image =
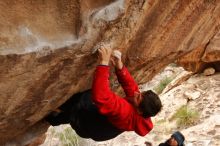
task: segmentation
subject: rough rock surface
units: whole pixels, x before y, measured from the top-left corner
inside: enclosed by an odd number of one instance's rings
[[[123,59],[135,78],[139,83],[143,83],[150,79],[168,64],[174,61],[184,54],[199,47],[205,48],[219,30],[220,3],[215,0],[206,0],[202,1],[194,0],[169,1],[153,0],[126,0],[80,0],[61,1],[57,0],[39,1],[33,0],[0,0],[0,7],[0,48],[0,144],[15,140],[14,143],[18,143],[17,140],[21,140],[25,143],[21,135],[26,135],[29,139],[36,136],[29,129],[44,131],[40,128],[32,128],[52,110],[56,108],[64,102],[73,94],[91,87],[92,74],[96,65],[97,56],[94,52],[99,47],[101,43],[110,44],[113,49],[118,48],[125,54]]]
[[[179,64],[185,68],[186,70],[195,72],[199,73],[206,69],[211,67],[215,69],[216,71],[220,71],[220,32],[218,32],[210,41],[206,46],[207,47],[201,47],[201,46],[188,53],[182,57],[177,60],[178,64]]]

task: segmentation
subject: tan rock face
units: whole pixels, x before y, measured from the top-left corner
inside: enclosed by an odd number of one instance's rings
[[[211,40],[207,47],[206,52],[205,50],[203,57],[202,55],[202,60],[205,62],[216,62],[220,61],[220,32],[218,32]]]
[[[189,53],[178,59],[177,62],[187,70],[195,72],[202,72],[204,69],[212,67],[213,68],[218,71],[220,71],[220,32],[218,32],[210,41],[207,45],[202,47],[197,47],[199,48],[195,49]]]
[[[162,1],[158,0],[138,1],[129,0],[125,1],[121,0],[80,0],[61,1],[57,0],[40,1],[28,0],[10,0],[4,1],[0,1],[0,63],[0,143],[4,143],[16,137],[20,137],[26,133],[30,132],[28,129],[46,116],[51,110],[56,108],[64,102],[73,94],[91,87],[92,75],[96,65],[97,56],[94,52],[100,45],[100,43],[109,44],[114,49],[120,49],[123,53],[123,58],[125,63],[134,76],[138,83],[143,83],[149,80],[165,66],[190,51],[206,45],[218,31],[219,26],[220,4],[216,1],[200,1],[196,0],[186,1]]]
[[[184,67],[186,70],[194,72],[200,72],[205,68],[205,64],[202,60],[201,62],[201,58],[204,52],[204,45],[203,47],[199,47],[194,49],[194,50],[189,53],[188,53],[182,57],[177,59],[177,63]]]
[[[41,136],[36,138],[32,143],[27,145],[28,146],[39,146],[45,141],[46,137],[46,135],[44,134]]]

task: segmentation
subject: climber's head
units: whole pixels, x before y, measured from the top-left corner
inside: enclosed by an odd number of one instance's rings
[[[168,140],[168,144],[171,146],[183,146],[184,144],[185,136],[184,138],[183,134],[178,131],[174,132],[171,136],[172,137]]]
[[[133,104],[137,109],[139,114],[146,118],[147,117],[152,117],[156,115],[158,113],[159,113],[162,107],[162,104],[160,99],[158,95],[152,91],[150,90],[140,93],[138,92],[136,92],[134,97]]]

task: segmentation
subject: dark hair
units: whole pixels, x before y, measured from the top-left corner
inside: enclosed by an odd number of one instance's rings
[[[156,115],[158,113],[159,113],[162,107],[162,104],[160,99],[158,95],[151,90],[146,91],[141,93],[142,94],[142,98],[143,98],[140,104],[139,105],[139,109],[143,112],[142,115],[142,116],[146,118],[147,117],[152,117]]]

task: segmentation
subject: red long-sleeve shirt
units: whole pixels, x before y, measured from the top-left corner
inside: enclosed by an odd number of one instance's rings
[[[117,70],[116,73],[119,81],[123,88],[126,95],[126,98],[122,98],[111,91],[109,84],[109,71],[110,67],[108,66],[97,66],[94,77],[92,89],[92,99],[95,104],[98,108],[100,113],[107,116],[109,121],[116,127],[124,131],[134,131],[141,136],[144,136],[151,131],[153,127],[153,122],[152,124],[151,118],[144,118],[138,114],[136,110],[126,99],[127,98],[134,97],[134,91],[139,92],[138,86],[135,82],[133,78],[131,76],[126,67],[124,67],[120,70]]]

